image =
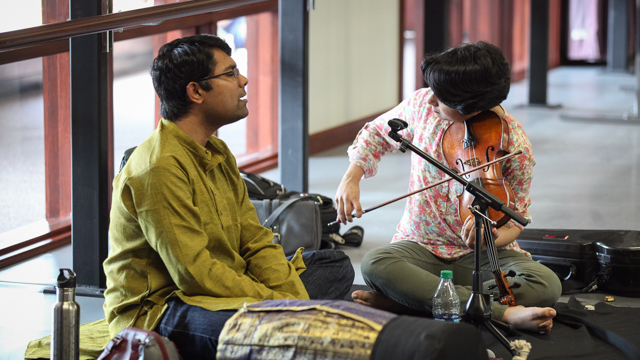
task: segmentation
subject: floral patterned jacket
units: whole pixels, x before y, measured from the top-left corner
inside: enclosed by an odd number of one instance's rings
[[[397,106],[364,126],[348,150],[350,161],[363,169],[367,178],[376,175],[379,161],[385,153],[399,150],[400,144],[387,136],[390,129],[387,123],[389,119],[398,118],[408,122],[408,128],[398,133],[440,162],[446,163],[441,144],[444,133],[453,122],[440,120],[435,114],[431,105],[426,102],[432,91],[427,88],[418,90]],[[392,241],[409,240],[420,244],[437,256],[446,259],[456,259],[473,251],[461,238],[460,231],[464,221],[460,218],[458,210],[459,204],[458,196],[464,191],[462,185],[455,181],[448,182],[409,197],[401,220]],[[521,149],[522,153],[501,163],[503,175],[510,185],[515,195],[515,211],[530,221],[529,207],[531,203],[529,193],[535,162],[532,151],[532,147],[520,123],[505,111],[505,119],[509,127],[509,139],[507,151],[511,153]],[[444,179],[446,175],[417,155],[412,152],[409,192],[416,190]],[[516,241],[502,248],[518,250],[530,256],[526,251],[520,249]],[[521,225],[512,220],[508,224],[522,228]]]

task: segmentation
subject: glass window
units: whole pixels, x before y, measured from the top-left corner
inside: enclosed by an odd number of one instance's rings
[[[36,58],[0,66],[0,137],[0,196],[0,233],[41,220],[45,218],[45,176],[44,153],[44,115],[42,83],[42,58]]]
[[[0,15],[0,32],[4,32],[27,28],[42,25],[42,9],[41,0],[21,0],[19,1],[4,1],[1,8]]]
[[[113,11],[114,13],[122,11],[126,11],[149,7],[154,5],[154,0],[113,0]]]
[[[155,95],[149,70],[154,57],[153,50],[153,36],[147,36],[128,40],[115,42],[114,47],[113,65],[114,71],[113,94],[114,138],[114,175],[118,173],[122,157],[125,150],[138,145],[150,135],[155,128]]]

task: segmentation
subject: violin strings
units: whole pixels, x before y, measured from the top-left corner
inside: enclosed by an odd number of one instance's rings
[[[492,270],[495,274],[499,269],[499,265],[497,261],[497,251],[495,245],[495,243],[491,229],[491,226],[488,220],[483,219],[484,230],[485,244],[489,253],[489,258],[491,265]]]
[[[495,275],[499,270],[500,268],[496,258],[497,258],[497,253],[491,229],[491,225],[487,219],[483,218],[483,228],[484,236],[489,258],[492,271]],[[476,152],[475,139],[473,139],[473,135],[469,125],[469,131],[472,139],[471,144],[471,149],[467,149],[467,156],[469,160],[472,155],[474,160],[478,159]],[[484,187],[481,176],[477,179],[480,183],[480,187]],[[475,167],[481,164],[474,162],[469,166]],[[488,217],[490,212],[487,210],[485,215]]]

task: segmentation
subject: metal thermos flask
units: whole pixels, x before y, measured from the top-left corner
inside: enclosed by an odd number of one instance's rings
[[[79,360],[79,335],[80,307],[75,300],[76,288],[76,274],[70,269],[60,269],[60,273],[57,279],[56,293],[57,299],[53,307],[51,345],[51,360]]]

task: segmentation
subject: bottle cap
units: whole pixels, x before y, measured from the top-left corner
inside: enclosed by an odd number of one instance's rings
[[[60,273],[57,279],[57,281],[58,287],[63,288],[75,288],[76,286],[76,275],[74,271],[70,269],[64,268],[60,268]]]
[[[443,279],[451,279],[453,278],[453,274],[451,270],[442,270],[441,273],[440,277]]]

